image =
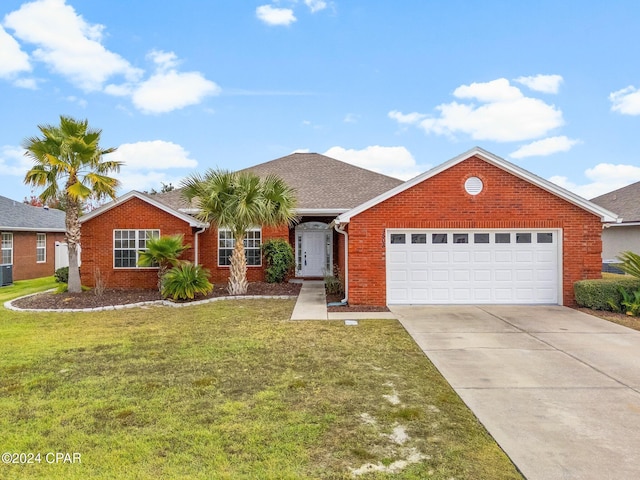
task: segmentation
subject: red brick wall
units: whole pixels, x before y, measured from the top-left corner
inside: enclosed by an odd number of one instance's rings
[[[16,281],[43,277],[53,275],[55,270],[55,241],[64,242],[65,237],[64,233],[41,232],[46,234],[46,262],[41,263],[37,263],[36,250],[37,232],[11,232],[13,235],[13,280]]]
[[[386,305],[385,229],[390,228],[493,228],[563,228],[563,305],[574,305],[573,284],[577,280],[601,277],[601,225],[600,218],[482,160],[472,157],[352,218],[349,227],[349,302],[354,305]],[[471,196],[464,191],[464,181],[472,175],[482,179],[485,188],[478,196]]]
[[[81,273],[82,285],[95,286],[95,273],[98,269],[108,288],[155,288],[157,281],[157,269],[113,268],[113,230],[118,229],[159,229],[162,236],[183,233],[185,243],[192,247],[183,254],[182,259],[194,261],[195,249],[195,234],[199,229],[192,228],[185,222],[135,197],[126,202],[87,221],[82,224],[82,260]],[[229,267],[218,267],[218,237],[216,228],[211,228],[198,235],[199,263],[210,270],[212,283],[222,283],[228,281]],[[266,227],[262,229],[262,241],[272,238],[281,238],[288,239],[288,228],[284,226],[275,228]],[[264,281],[264,266],[259,267],[248,267],[247,276],[249,281]]]

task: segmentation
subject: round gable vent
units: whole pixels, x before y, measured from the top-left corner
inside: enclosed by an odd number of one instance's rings
[[[477,177],[469,177],[465,182],[464,186],[467,193],[471,195],[476,195],[480,193],[483,189],[483,183],[481,179]]]

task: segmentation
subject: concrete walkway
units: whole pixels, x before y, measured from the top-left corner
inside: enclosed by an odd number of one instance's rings
[[[291,320],[349,320],[372,319],[396,319],[395,315],[389,312],[328,312],[325,292],[324,281],[320,280],[304,280],[296,304],[292,313]]]
[[[632,479],[640,477],[640,333],[568,308],[553,306],[439,306],[417,307],[406,306],[391,308],[406,329],[528,480],[577,480]]]

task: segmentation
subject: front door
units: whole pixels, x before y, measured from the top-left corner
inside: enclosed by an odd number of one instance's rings
[[[327,235],[326,230],[304,230],[300,232],[301,238],[301,246],[300,256],[301,261],[300,276],[307,277],[321,277],[325,275],[326,259],[326,241]]]

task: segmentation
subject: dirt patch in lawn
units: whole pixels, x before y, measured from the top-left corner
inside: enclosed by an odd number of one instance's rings
[[[13,301],[15,307],[27,309],[75,309],[96,308],[117,305],[124,305],[151,301],[162,300],[161,296],[157,290],[139,289],[130,289],[126,290],[116,289],[106,289],[100,296],[91,290],[80,293],[62,293],[46,292]],[[254,282],[249,284],[247,294],[253,296],[280,296],[284,295],[297,296],[302,285],[289,283],[276,284],[261,282]],[[215,285],[213,292],[206,296],[196,296],[195,301],[218,297],[229,296],[226,285]]]

